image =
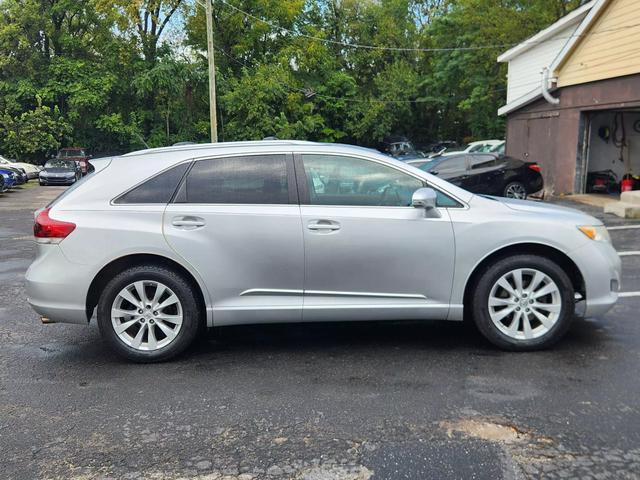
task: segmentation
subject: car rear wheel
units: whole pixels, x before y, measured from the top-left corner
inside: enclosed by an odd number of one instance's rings
[[[527,198],[527,191],[525,186],[522,182],[514,181],[516,182],[511,182],[505,186],[503,194],[504,197],[518,199],[523,199],[523,200]]]
[[[554,344],[567,332],[574,315],[574,291],[572,283],[562,268],[547,258],[535,255],[517,255],[500,260],[490,267],[480,277],[476,284],[471,303],[475,323],[483,335],[495,345],[503,349],[527,351],[546,348]]]
[[[138,362],[154,362],[167,360],[181,353],[191,345],[200,330],[201,316],[198,299],[194,295],[192,286],[180,275],[170,269],[152,265],[129,268],[115,276],[106,286],[99,300],[97,317],[101,335],[118,354],[130,360]]]

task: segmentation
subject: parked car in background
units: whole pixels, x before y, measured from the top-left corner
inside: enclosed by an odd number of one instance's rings
[[[471,192],[475,193],[500,196],[519,199],[526,199],[528,195],[543,190],[543,181],[539,165],[533,162],[526,162],[516,159],[491,153],[457,153],[448,155],[442,155],[425,160],[415,160],[408,163],[422,170],[437,176]]]
[[[459,146],[457,142],[452,140],[439,140],[441,141],[436,141],[429,144],[424,147],[424,151],[427,152],[427,155],[438,155],[446,151],[455,151],[459,150]]]
[[[22,168],[26,172],[28,179],[33,179],[38,178],[38,175],[41,169],[37,166],[29,163],[23,162],[18,162],[14,160],[8,159],[0,155],[0,165],[4,165],[13,167]]]
[[[489,150],[491,153],[495,153],[499,155],[504,155],[505,153],[506,145],[506,141],[500,141],[500,143],[496,144]]]
[[[66,160],[55,158],[55,159],[48,160],[39,174],[39,182],[41,186],[52,185],[71,185],[80,179],[82,175],[80,166],[75,160]]]
[[[21,185],[27,182],[28,178],[26,173],[24,169],[9,165],[4,164],[0,166],[0,168],[11,171],[15,174],[15,185]]]
[[[411,141],[407,137],[399,136],[392,136],[384,139],[381,143],[379,149],[381,152],[401,161],[406,161],[424,158],[427,156],[416,149]]]
[[[499,153],[500,148],[502,147],[502,153],[504,153],[504,148],[505,140],[497,140],[483,140],[472,142],[466,145],[460,149],[455,149],[449,148],[441,154],[446,155],[453,155],[461,153],[485,153],[490,152]]]
[[[67,147],[59,150],[56,158],[62,160],[73,160],[79,163],[81,175],[87,174],[89,166],[88,163],[92,156],[88,154],[86,149],[82,147]]]
[[[18,180],[17,175],[13,170],[4,167],[0,164],[0,174],[3,178],[3,184],[4,192],[12,188],[16,185]]]
[[[166,360],[185,350],[206,326],[280,322],[431,319],[459,321],[471,316],[484,336],[499,347],[510,350],[530,350],[548,347],[565,335],[575,315],[602,315],[616,303],[622,265],[602,222],[579,211],[541,203],[475,195],[440,178],[375,151],[352,146],[294,141],[258,141],[152,149],[93,162],[96,171],[37,213],[34,226],[37,254],[26,274],[27,300],[46,322],[88,323],[95,310],[102,337],[117,353],[132,360],[146,362]]]

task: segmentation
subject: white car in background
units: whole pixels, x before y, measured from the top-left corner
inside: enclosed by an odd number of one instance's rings
[[[24,169],[27,175],[28,179],[38,178],[39,173],[41,169],[37,166],[29,163],[12,161],[0,155],[0,165],[4,165],[9,166],[16,168],[20,168]]]
[[[466,145],[464,149],[458,150],[445,151],[442,155],[446,156],[454,154],[467,153],[485,153],[490,152],[500,154],[504,154],[505,144],[505,140],[500,140],[495,139],[491,140],[484,140],[472,142]]]

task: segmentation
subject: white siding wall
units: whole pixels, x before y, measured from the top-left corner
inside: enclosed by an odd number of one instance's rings
[[[549,66],[559,53],[565,44],[574,33],[579,25],[579,21],[576,21],[564,29],[556,33],[551,37],[536,45],[509,61],[508,68],[508,77],[507,104],[535,90],[539,90],[541,86],[541,73],[543,68]],[[582,16],[576,20],[582,20]]]

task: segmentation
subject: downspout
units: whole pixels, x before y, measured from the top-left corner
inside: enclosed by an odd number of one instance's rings
[[[544,67],[542,73],[542,79],[541,92],[543,96],[547,102],[553,105],[557,105],[560,103],[560,99],[552,96],[548,89],[549,83],[549,67]]]

